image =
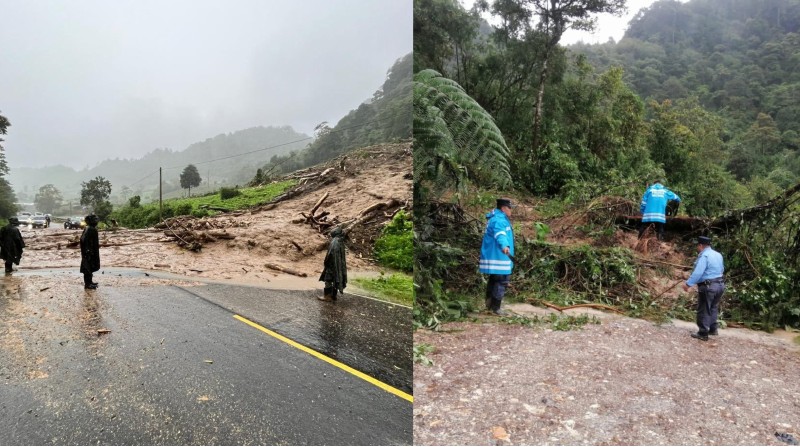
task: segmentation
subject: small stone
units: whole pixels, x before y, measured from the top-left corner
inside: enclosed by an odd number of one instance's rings
[[[502,427],[497,426],[492,428],[492,434],[494,438],[495,439],[499,440],[508,441],[510,440],[510,436],[507,432],[503,427]]]

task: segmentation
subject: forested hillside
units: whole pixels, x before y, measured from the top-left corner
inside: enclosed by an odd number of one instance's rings
[[[389,70],[385,81],[372,97],[350,112],[332,127],[327,123],[322,123],[317,127],[316,134],[317,138],[312,145],[302,152],[286,156],[273,156],[268,164],[263,166],[263,171],[274,173],[289,172],[328,160],[354,149],[376,144],[410,138],[412,133],[412,56],[409,54],[397,60]]]
[[[767,326],[800,324],[800,207],[798,203],[798,82],[800,0],[691,0],[685,3],[661,0],[635,17],[625,38],[618,43],[564,47],[560,42],[565,29],[591,29],[596,14],[619,12],[625,1],[529,1],[497,0],[480,2],[469,12],[455,0],[416,0],[414,5],[415,187],[418,323],[426,325],[463,313],[480,294],[485,281],[477,273],[476,244],[480,239],[482,209],[490,208],[496,195],[511,195],[539,205],[519,230],[526,237],[517,254],[519,280],[529,285],[517,298],[540,299],[543,295],[564,304],[597,301],[629,307],[633,313],[655,305],[651,299],[664,294],[642,285],[639,279],[664,274],[619,245],[626,235],[614,226],[614,213],[635,214],[646,183],[659,178],[682,198],[681,216],[705,223],[696,228],[676,231],[660,254],[678,251],[692,258],[691,238],[711,233],[726,257],[726,273],[732,278],[727,299],[742,319]],[[546,222],[564,229],[567,240],[550,240]],[[488,25],[480,14],[490,14],[497,26]]]
[[[694,0],[684,3],[673,0],[660,0],[641,12],[632,20],[621,42],[598,45],[575,45],[570,48],[571,52],[585,54],[589,62],[598,70],[605,70],[613,66],[621,66],[625,71],[624,79],[641,98],[662,102],[666,100],[677,101],[696,98],[700,106],[721,118],[725,165],[739,180],[768,179],[769,185],[785,188],[797,182],[800,175],[800,38],[800,1],[794,0]]]

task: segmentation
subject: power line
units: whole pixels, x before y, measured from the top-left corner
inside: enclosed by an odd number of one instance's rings
[[[302,139],[267,147],[243,153],[236,154],[202,162],[192,163],[190,164],[198,165],[205,164],[228,159],[260,152],[300,142],[312,139],[314,137],[307,137]],[[371,121],[345,128],[332,130],[328,133],[336,133],[357,128],[394,118],[397,115],[391,115]],[[165,170],[181,168],[185,166],[175,166],[164,168]]]
[[[223,160],[239,157],[269,150],[313,139],[313,137],[308,137],[297,140],[246,152],[204,161],[190,164],[199,165],[207,164]],[[347,127],[339,129],[333,129],[328,133],[337,133],[362,127],[394,118],[401,113],[397,113],[392,115],[387,116],[370,121]],[[154,171],[139,180],[128,185],[130,187],[156,174],[159,171]],[[163,170],[179,169],[186,166],[173,166],[171,167],[163,168]]]

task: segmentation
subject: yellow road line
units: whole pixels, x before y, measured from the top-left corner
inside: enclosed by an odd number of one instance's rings
[[[234,318],[296,348],[362,379],[386,391],[413,403],[413,396],[395,388],[372,377],[318,352],[281,335],[247,319],[238,315],[234,315]]]

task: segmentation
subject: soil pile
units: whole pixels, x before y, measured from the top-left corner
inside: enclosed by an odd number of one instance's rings
[[[183,217],[169,220],[155,228],[141,230],[119,229],[100,232],[102,267],[129,267],[160,270],[178,274],[213,279],[226,279],[263,284],[284,273],[276,269],[284,268],[305,275],[307,287],[317,287],[328,239],[324,233],[330,226],[312,225],[305,217],[322,197],[327,196],[316,210],[316,217],[325,212],[324,221],[349,225],[347,262],[349,270],[371,272],[379,270],[372,256],[373,246],[383,227],[399,209],[412,211],[412,159],[411,142],[373,146],[357,150],[319,166],[289,175],[299,180],[298,185],[272,203],[244,211],[225,213],[202,219]],[[27,245],[20,269],[51,268],[79,268],[80,254],[76,244],[81,230],[58,230],[50,229],[22,230]]]

